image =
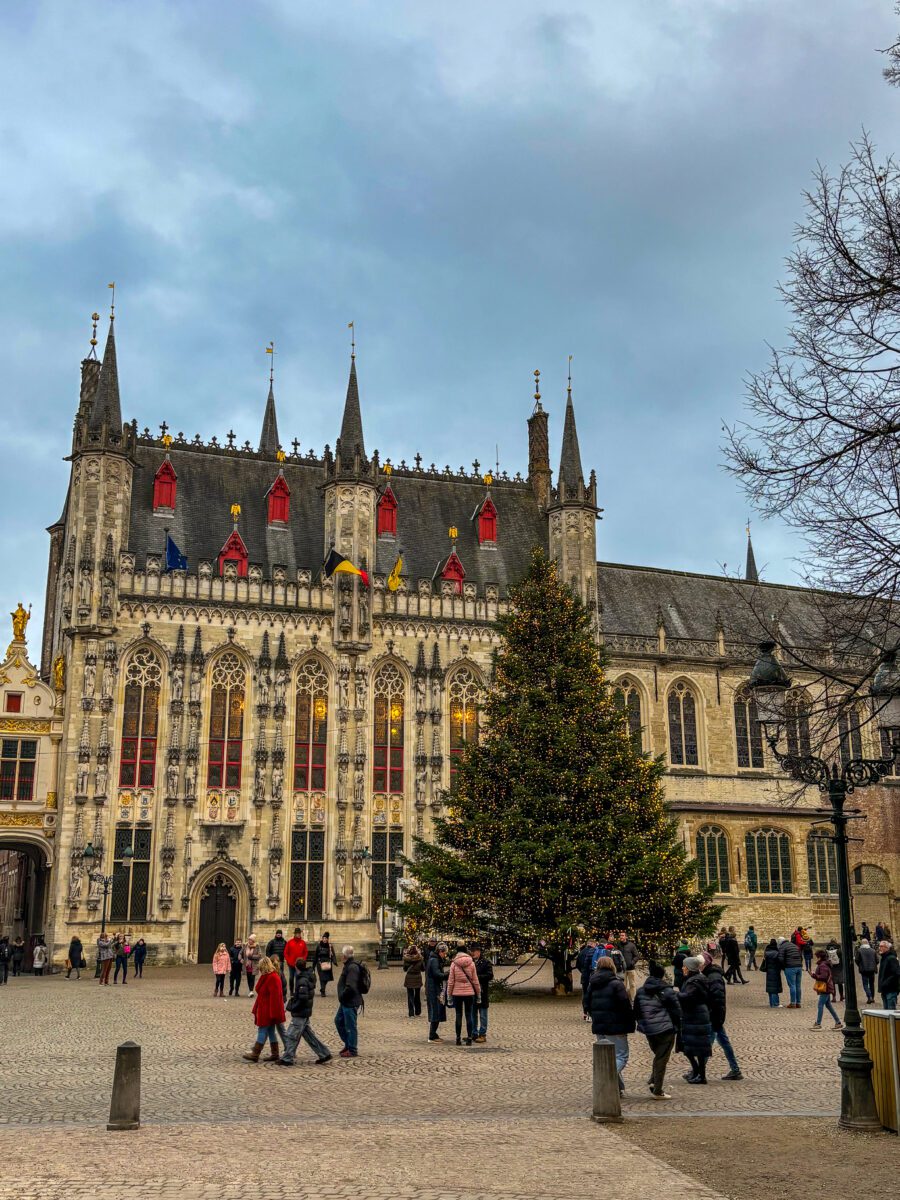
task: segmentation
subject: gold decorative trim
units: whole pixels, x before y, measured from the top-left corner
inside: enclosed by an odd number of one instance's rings
[[[46,808],[49,810],[56,810],[58,805],[57,791],[48,791],[46,798]]]
[[[0,733],[14,733],[23,734],[32,733],[36,734],[51,733],[51,721],[46,719],[5,717],[0,719]]]
[[[44,817],[42,813],[14,813],[0,812],[0,828],[17,827],[43,828]]]

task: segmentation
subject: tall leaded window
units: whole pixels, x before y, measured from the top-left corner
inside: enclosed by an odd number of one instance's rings
[[[460,758],[469,745],[478,743],[479,731],[478,697],[480,692],[480,685],[473,672],[467,667],[462,667],[454,672],[449,684],[450,726],[450,770],[451,788],[455,780],[456,773]]]
[[[748,832],[745,837],[745,849],[749,892],[759,894],[780,894],[793,892],[790,840],[787,834],[770,827],[764,827]]]
[[[614,699],[621,711],[626,728],[636,752],[641,753],[643,749],[641,699],[639,690],[631,680],[625,679],[620,681],[615,685],[614,694]]]
[[[862,742],[859,710],[854,706],[847,706],[840,711],[838,717],[838,731],[840,756],[842,765],[846,765],[851,759],[862,758]]]
[[[833,838],[821,831],[812,831],[807,838],[807,854],[810,889],[811,894],[833,895],[837,893],[837,875],[836,850]]]
[[[698,866],[698,879],[701,886],[711,887],[718,893],[730,893],[730,874],[727,835],[721,827],[706,824],[698,830],[696,841],[696,854]]]
[[[673,766],[699,766],[699,751],[697,725],[696,703],[692,690],[683,682],[678,682],[670,690],[667,703],[670,750],[670,761]]]
[[[737,764],[739,768],[763,768],[764,758],[762,732],[758,716],[756,701],[746,689],[741,689],[736,693],[734,701],[734,716],[737,754]]]
[[[212,673],[207,783],[209,787],[235,789],[240,787],[241,779],[243,726],[246,682],[244,669],[238,656],[232,652],[225,652],[215,662]]]
[[[325,834],[323,830],[293,829],[291,837],[289,916],[293,919],[320,920],[324,912],[324,880]]]
[[[403,866],[401,860],[404,850],[404,836],[402,830],[384,830],[374,832],[372,837],[372,913],[374,918],[382,902],[397,899],[397,884],[403,875]]]
[[[0,800],[23,802],[32,801],[33,795],[37,749],[37,741],[32,739],[3,738],[2,743],[2,759],[0,759]]]
[[[809,717],[810,701],[806,694],[802,692],[796,692],[788,694],[785,709],[786,740],[789,754],[806,756],[811,753],[810,729]]]
[[[162,674],[160,663],[154,652],[148,647],[140,647],[133,654],[126,669],[119,781],[120,787],[150,787],[154,786],[157,749],[159,700]]]
[[[374,719],[373,791],[377,793],[402,793],[404,789],[404,739],[405,687],[402,675],[395,665],[388,663],[381,668],[375,678],[374,687],[375,702]]]
[[[141,922],[147,919],[150,879],[151,829],[143,827],[135,828],[118,828],[115,832],[112,885],[110,892],[110,920]],[[124,852],[130,848],[134,857],[126,858]]]
[[[324,790],[326,785],[327,738],[328,718],[328,677],[324,666],[316,660],[308,660],[300,669],[297,682],[296,703],[294,778],[294,791]]]

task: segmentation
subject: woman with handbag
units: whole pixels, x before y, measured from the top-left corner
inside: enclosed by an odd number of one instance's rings
[[[843,1026],[832,1002],[835,991],[832,968],[828,960],[827,950],[820,949],[815,952],[817,961],[815,969],[810,973],[814,981],[814,990],[817,995],[818,1003],[817,1016],[813,1028],[821,1029],[823,1011],[827,1009],[835,1021],[834,1028],[839,1031]]]
[[[327,984],[334,980],[333,967],[337,961],[334,948],[330,941],[330,934],[326,931],[322,935],[314,951],[314,959],[319,985],[320,995],[325,997]]]
[[[403,953],[403,965],[405,969],[404,986],[406,990],[408,1003],[408,1017],[413,1018],[422,1014],[421,991],[423,984],[423,956],[416,945],[411,945]]]
[[[447,984],[448,998],[452,998],[456,1012],[456,1046],[462,1045],[462,1022],[465,1015],[466,1027],[465,1045],[471,1045],[474,1037],[474,1009],[476,1002],[480,1001],[480,987],[474,961],[466,949],[459,950],[451,963]]]
[[[429,1022],[429,1043],[438,1043],[443,1040],[438,1035],[438,1025],[446,1020],[446,1007],[442,998],[445,980],[445,967],[448,951],[447,943],[440,942],[429,956],[425,975],[426,999]]]
[[[267,1037],[270,1045],[270,1055],[268,1061],[278,1062],[280,1055],[277,1037],[279,1026],[283,1029],[286,1018],[281,978],[269,957],[261,957],[258,963],[258,976],[255,987],[256,995],[252,1010],[257,1030],[257,1037],[252,1049],[243,1055],[244,1059],[253,1062],[258,1062]]]

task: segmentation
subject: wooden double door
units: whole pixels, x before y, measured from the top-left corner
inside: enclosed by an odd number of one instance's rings
[[[229,947],[234,943],[237,898],[234,887],[224,874],[217,874],[201,892],[199,915],[198,953],[197,962],[202,963],[211,963],[216,949],[221,942]]]

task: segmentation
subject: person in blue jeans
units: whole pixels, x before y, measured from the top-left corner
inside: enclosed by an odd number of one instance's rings
[[[878,948],[880,956],[878,979],[878,989],[882,999],[883,1007],[887,1010],[896,1010],[900,990],[900,962],[891,941],[881,940]]]
[[[727,999],[727,990],[724,973],[709,954],[703,954],[706,964],[702,971],[707,983],[708,1003],[711,1025],[710,1052],[714,1049],[717,1040],[724,1051],[729,1070],[723,1079],[729,1081],[738,1081],[744,1079],[725,1026]]]
[[[815,969],[811,973],[815,985],[818,1003],[816,1020],[812,1028],[821,1029],[822,1016],[826,1009],[833,1018],[836,1029],[842,1029],[843,1026],[832,1002],[835,992],[835,987],[832,968],[828,960],[827,950],[820,949],[815,952],[817,961]]]
[[[779,942],[779,960],[789,989],[790,1001],[788,1008],[801,1008],[801,984],[803,969],[803,956],[800,948],[794,942],[781,938]]]
[[[337,992],[339,1005],[335,1018],[335,1027],[343,1045],[340,1058],[358,1057],[358,1013],[363,1004],[363,996],[360,988],[361,968],[354,958],[354,947],[346,944],[342,951],[342,972],[338,981]]]
[[[487,1039],[489,1007],[490,1000],[489,995],[490,983],[494,976],[493,966],[489,959],[485,958],[482,947],[476,944],[472,948],[471,953],[475,966],[480,988],[480,996],[475,1009],[474,1018],[475,1029],[474,1042],[479,1043],[485,1043]]]

